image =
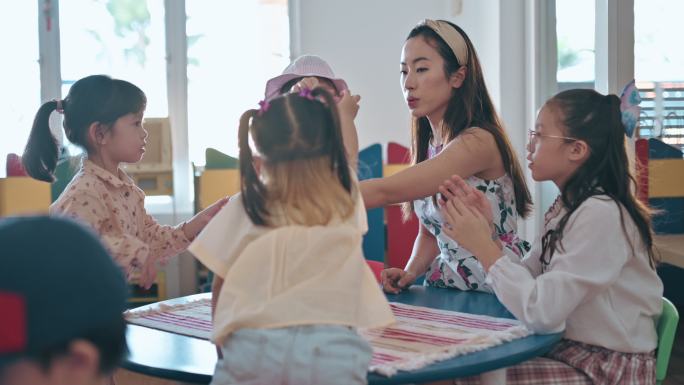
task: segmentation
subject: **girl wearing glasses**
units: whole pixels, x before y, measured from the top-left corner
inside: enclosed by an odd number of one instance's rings
[[[540,111],[528,147],[529,166],[536,181],[553,181],[562,193],[546,214],[544,229],[531,251],[522,261],[504,255],[501,245],[492,241],[488,218],[472,203],[482,201],[479,193],[456,177],[442,188],[450,200],[441,207],[446,223],[443,231],[474,253],[487,271],[492,287],[498,298],[516,317],[537,333],[565,331],[565,339],[544,356],[507,369],[508,384],[655,384],[655,352],[657,336],[654,322],[661,312],[663,285],[656,273],[650,212],[634,195],[635,180],[630,173],[625,145],[625,126],[621,118],[621,100],[615,95],[604,96],[592,90],[570,90],[559,93],[547,102]],[[474,378],[459,383],[478,383]]]

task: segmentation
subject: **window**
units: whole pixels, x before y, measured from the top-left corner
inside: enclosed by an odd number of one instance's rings
[[[4,39],[6,50],[13,52],[13,60],[4,62],[6,88],[12,92],[4,92],[0,98],[0,111],[13,133],[0,142],[0,169],[4,175],[6,153],[21,153],[26,143],[34,115],[40,104],[41,90],[57,95],[59,80],[53,85],[41,84],[39,62],[39,41],[43,41],[59,54],[60,62],[50,63],[43,69],[53,78],[60,77],[62,98],[77,79],[94,74],[105,74],[132,82],[140,87],[148,97],[146,117],[164,117],[169,115],[169,73],[178,73],[173,63],[167,60],[167,49],[177,38],[174,29],[165,25],[165,6],[173,6],[173,13],[186,11],[188,98],[180,103],[180,108],[188,108],[188,127],[172,127],[182,133],[187,130],[189,143],[175,144],[189,147],[189,160],[199,165],[204,164],[204,152],[209,146],[237,157],[237,132],[239,117],[247,109],[256,107],[262,98],[266,80],[280,73],[289,62],[290,54],[288,0],[247,0],[236,2],[213,0],[181,0],[170,2],[162,0],[71,0],[67,1],[41,0],[16,3],[13,7],[13,14],[0,28],[3,36],[21,36],[21,39]],[[53,12],[52,17],[60,20],[51,27],[59,34],[59,39],[46,39],[39,32],[38,23],[45,15],[45,7],[51,5]],[[59,40],[59,48],[53,46]]]
[[[572,88],[593,88],[595,79],[595,0],[556,0],[557,63],[557,80],[560,90]]]
[[[240,1],[239,6],[234,2],[219,0],[186,0],[188,47],[188,131],[190,160],[196,164],[203,165],[205,148],[212,147],[236,157],[238,152],[237,138],[238,124],[241,114],[248,109],[257,107],[258,101],[264,98],[264,87],[267,80],[280,73],[289,62],[289,27],[287,0],[260,0]]]
[[[681,48],[681,38],[684,34],[684,26],[681,22],[681,17],[684,13],[684,2],[661,0],[635,0],[635,77],[642,96],[642,110],[639,133],[640,137],[660,137],[667,143],[684,147],[684,65],[684,52]]]
[[[19,1],[11,5],[12,10],[0,25],[0,36],[8,37],[13,36],[22,38],[11,38],[3,39],[3,50],[12,54],[3,58],[3,90],[0,94],[0,114],[3,120],[3,135],[0,141],[0,177],[6,176],[6,156],[10,153],[21,154],[26,144],[34,116],[40,105],[40,81],[38,23],[38,3],[34,1]]]
[[[155,117],[167,117],[166,56],[164,18],[164,2],[160,0],[139,1],[135,0],[70,0],[60,2],[60,27],[62,95],[66,96],[71,85],[80,78],[94,74],[105,74],[131,82],[141,88],[148,97],[146,116]]]

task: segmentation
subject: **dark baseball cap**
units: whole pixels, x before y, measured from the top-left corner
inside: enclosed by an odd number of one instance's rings
[[[30,356],[80,337],[87,333],[109,325],[121,317],[126,307],[128,288],[120,268],[116,265],[95,234],[85,227],[69,219],[45,217],[18,217],[0,220],[0,318],[0,368],[20,357]]]

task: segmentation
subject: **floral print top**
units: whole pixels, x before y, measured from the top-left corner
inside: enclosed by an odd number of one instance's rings
[[[182,252],[189,246],[190,242],[185,235],[181,225],[173,227],[159,224],[144,208],[144,193],[125,172],[119,169],[116,176],[85,158],[82,167],[59,197],[50,207],[50,215],[59,215],[71,217],[89,226],[98,234],[115,261],[122,269],[129,281],[138,276],[138,281],[143,287],[149,287],[156,277],[156,262],[165,263],[169,258]]]
[[[485,283],[486,274],[481,264],[469,251],[462,248],[457,243],[441,231],[443,220],[432,196],[413,201],[414,210],[422,225],[434,235],[437,241],[440,253],[432,262],[425,275],[424,285],[446,288],[457,288],[463,290],[476,290],[488,292],[492,291],[491,287]],[[517,221],[518,217],[515,207],[515,197],[512,179],[508,174],[493,180],[485,180],[474,176],[464,179],[466,183],[483,192],[490,202],[494,211],[493,216],[495,229],[500,241],[505,248],[518,258],[522,258],[531,247],[527,242],[518,238],[517,233]],[[431,158],[441,151],[441,146],[435,147],[431,145],[428,150],[428,157]]]

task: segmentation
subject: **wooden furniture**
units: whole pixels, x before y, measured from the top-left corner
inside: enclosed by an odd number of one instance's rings
[[[0,217],[5,216],[47,214],[52,201],[51,196],[51,188],[49,183],[36,180],[29,177],[8,177],[6,178],[0,178]]]
[[[653,223],[654,231],[659,234],[684,234],[684,162],[683,155],[680,149],[669,145],[655,138],[637,140],[635,145],[637,164],[637,173],[638,187],[637,194],[640,200],[659,212],[653,217]]]
[[[173,195],[173,174],[172,153],[171,130],[168,118],[145,118],[144,127],[148,133],[146,150],[142,160],[138,163],[125,165],[125,171],[147,195]]]
[[[657,234],[654,238],[654,243],[656,247],[656,255],[660,255],[661,261],[662,263],[666,263],[684,269],[684,234]]]
[[[166,276],[165,272],[161,271],[157,273],[155,281],[149,289],[144,289],[140,286],[134,283],[129,284],[131,294],[128,300],[129,305],[133,307],[156,302],[159,302],[167,299],[166,288]]]

